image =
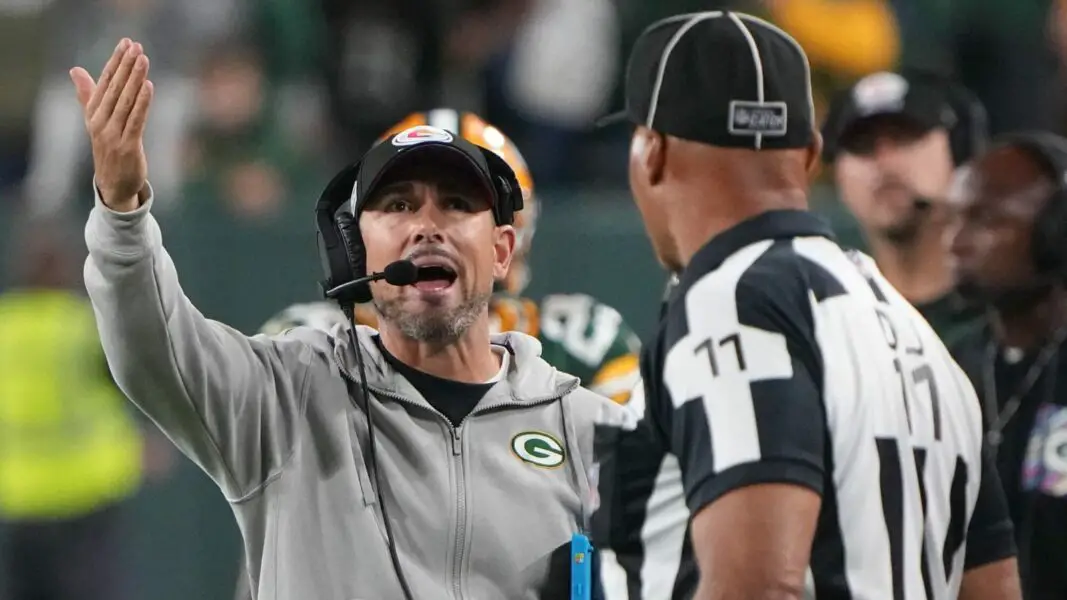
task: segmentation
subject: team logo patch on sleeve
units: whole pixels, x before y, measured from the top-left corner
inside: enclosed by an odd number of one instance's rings
[[[733,100],[729,106],[729,118],[728,131],[734,135],[747,135],[784,136],[787,132],[787,105],[783,102],[764,102]]]
[[[448,143],[452,142],[454,138],[452,134],[446,130],[430,126],[420,125],[405,130],[397,134],[392,140],[392,144],[397,147],[410,146],[428,142],[439,142]]]
[[[563,464],[566,458],[566,452],[561,442],[553,436],[542,432],[534,431],[528,431],[517,434],[511,441],[511,448],[516,457],[525,462],[541,468],[556,468]]]

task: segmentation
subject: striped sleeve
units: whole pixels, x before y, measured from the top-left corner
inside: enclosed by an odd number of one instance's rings
[[[821,494],[824,477],[824,449],[827,433],[820,387],[820,354],[814,338],[809,293],[800,277],[793,285],[776,277],[772,288],[769,279],[749,269],[763,248],[749,247],[740,256],[700,279],[687,292],[684,299],[684,332],[666,353],[663,371],[664,395],[671,410],[669,431],[671,450],[680,460],[689,508],[694,513],[734,489],[761,483],[785,483],[805,486]]]

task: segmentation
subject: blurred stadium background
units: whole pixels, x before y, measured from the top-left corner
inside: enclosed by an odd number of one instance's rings
[[[146,143],[166,244],[178,266],[187,293],[204,313],[248,333],[289,303],[318,299],[312,206],[333,170],[357,157],[381,131],[412,111],[445,105],[478,112],[514,139],[530,164],[542,205],[533,254],[532,297],[551,292],[586,292],[618,308],[642,336],[650,332],[665,277],[653,258],[626,188],[627,130],[594,131],[590,123],[620,102],[620,74],[628,47],[646,25],[671,13],[729,7],[764,15],[794,34],[810,54],[821,107],[827,94],[865,74],[903,64],[933,66],[953,72],[987,104],[993,132],[1024,128],[1064,129],[1062,58],[1067,54],[1067,2],[1048,0],[791,0],[750,2],[684,0],[0,0],[0,247],[10,259],[0,263],[0,296],[15,289],[35,224],[46,224],[71,251],[85,253],[79,230],[91,202],[88,144],[67,71],[76,64],[97,72],[120,36],[144,42],[157,92]],[[231,598],[240,542],[230,511],[215,487],[183,458],[146,450],[145,476],[120,517],[128,547],[121,560],[135,598],[161,600]],[[814,206],[833,220],[843,240],[860,246],[863,239],[824,181],[814,192]]]

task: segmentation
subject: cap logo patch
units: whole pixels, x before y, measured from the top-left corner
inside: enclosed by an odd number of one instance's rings
[[[420,125],[405,130],[397,134],[392,141],[393,145],[399,147],[410,146],[428,142],[438,142],[449,143],[453,141],[453,135],[446,130],[426,125]]]
[[[866,115],[884,112],[898,112],[903,110],[904,102],[909,89],[909,82],[899,74],[887,72],[883,72],[870,75],[857,82],[852,90],[853,98],[860,112]]]
[[[729,118],[728,129],[730,134],[752,136],[758,135],[769,136],[784,136],[787,132],[787,120],[788,114],[786,102],[765,102],[734,100],[729,104]]]

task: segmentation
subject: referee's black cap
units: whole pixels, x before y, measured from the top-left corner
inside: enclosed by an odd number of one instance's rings
[[[661,20],[648,27],[635,43],[627,67],[625,87],[625,110],[597,121],[599,126],[626,120],[675,137],[716,146],[759,150],[803,148],[812,144],[815,128],[809,63],[804,51],[794,39],[778,27],[752,15],[728,11],[710,11],[677,15]]]

